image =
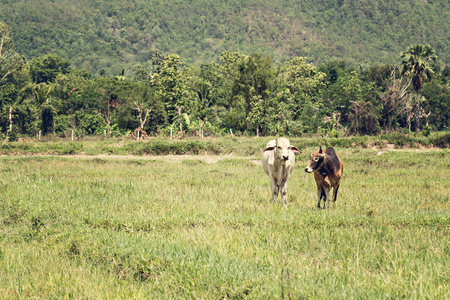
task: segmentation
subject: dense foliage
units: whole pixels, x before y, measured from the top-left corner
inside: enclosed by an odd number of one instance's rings
[[[446,66],[450,63],[449,49],[450,31],[450,3],[446,0],[425,1],[417,0],[406,1],[394,0],[365,1],[347,0],[332,1],[328,0],[278,1],[258,0],[246,1],[234,0],[226,1],[208,0],[184,1],[110,0],[106,1],[96,0],[45,0],[33,1],[1,0],[0,5],[0,19],[14,29],[14,40],[17,52],[31,59],[53,53],[72,61],[74,67],[83,68],[95,73],[102,71],[109,75],[117,75],[124,69],[132,73],[142,65],[147,65],[157,50],[163,53],[177,53],[187,63],[208,63],[215,60],[224,51],[246,53],[258,52],[265,56],[272,55],[275,62],[280,63],[298,56],[307,57],[309,62],[317,64],[342,58],[352,65],[361,65],[366,68],[376,64],[397,64],[398,53],[413,43],[431,44]]]
[[[0,69],[0,131],[11,141],[17,140],[20,135],[68,135],[73,130],[77,137],[89,134],[107,134],[117,136],[129,133],[133,136],[168,135],[171,130],[176,138],[188,135],[222,135],[232,133],[238,135],[277,135],[300,136],[306,133],[315,133],[337,137],[346,134],[378,134],[382,132],[422,129],[423,135],[428,135],[433,130],[448,130],[450,120],[450,66],[440,69],[437,63],[423,65],[431,71],[430,76],[421,78],[420,99],[416,87],[414,73],[401,72],[398,65],[374,66],[366,69],[356,68],[342,60],[334,60],[316,67],[302,57],[296,57],[281,63],[276,63],[271,56],[265,56],[259,53],[245,54],[225,51],[220,54],[215,62],[188,66],[175,54],[163,55],[157,51],[146,66],[142,66],[131,76],[125,76],[125,70],[116,76],[94,75],[85,69],[73,68],[70,61],[53,53],[27,60],[16,52],[10,36],[13,29],[0,21],[1,60]],[[412,124],[416,115],[419,123]],[[413,59],[422,61],[421,55]]]

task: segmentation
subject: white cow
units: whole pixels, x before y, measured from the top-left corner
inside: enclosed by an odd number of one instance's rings
[[[267,143],[266,148],[263,154],[263,168],[266,174],[269,175],[271,182],[271,187],[272,199],[275,203],[281,189],[281,200],[286,205],[287,182],[295,164],[295,157],[294,153],[299,153],[299,150],[295,147],[290,145],[290,142],[288,138],[281,137]]]

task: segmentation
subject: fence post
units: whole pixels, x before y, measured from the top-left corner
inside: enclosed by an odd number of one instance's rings
[[[171,126],[170,131],[170,140],[172,140],[172,133],[173,129]]]
[[[39,131],[39,142],[41,139],[41,131]]]
[[[74,130],[72,130],[71,139],[72,142],[73,140],[74,134]]]
[[[233,134],[231,127],[230,129],[231,137],[233,138],[234,137]]]
[[[140,132],[138,129],[137,134],[137,141],[139,141],[140,136]]]

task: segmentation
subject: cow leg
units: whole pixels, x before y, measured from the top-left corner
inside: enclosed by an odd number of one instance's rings
[[[273,203],[274,201],[275,203],[278,196],[279,192],[279,188],[277,184],[277,180],[272,176],[271,177],[271,185],[272,199]]]
[[[324,195],[325,193],[324,198],[325,198],[324,201],[324,209],[330,208],[329,207],[329,195],[331,188],[332,187],[325,187],[324,190]]]
[[[318,186],[317,194],[318,198],[318,202],[317,206],[320,210],[321,206],[320,208],[320,202],[323,196],[324,197],[325,197],[324,190],[323,192],[323,188],[322,186]]]
[[[287,177],[286,180],[282,180],[280,187],[281,185],[281,200],[284,204],[288,203],[286,201],[287,189]]]
[[[336,203],[338,190],[340,185],[338,185],[334,187],[333,194],[333,202]]]

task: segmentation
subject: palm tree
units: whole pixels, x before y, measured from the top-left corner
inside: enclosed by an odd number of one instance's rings
[[[56,111],[54,107],[53,103],[51,103],[51,98],[50,94],[53,88],[54,87],[45,83],[41,83],[34,86],[35,91],[36,101],[40,106],[41,110],[41,119],[42,117],[41,130],[43,131],[44,135],[48,133],[49,129],[53,129],[53,133],[55,133],[55,121]]]
[[[423,45],[417,44],[409,47],[407,51],[401,53],[402,63],[403,69],[402,74],[407,76],[411,76],[412,78],[413,87],[417,94],[417,101],[415,111],[415,123],[416,131],[420,130],[419,129],[420,99],[420,90],[423,86],[424,80],[428,78],[434,73],[431,66],[427,63],[432,61],[435,62],[437,58],[434,50],[428,45]]]

